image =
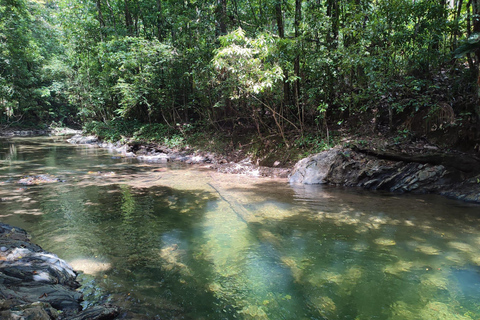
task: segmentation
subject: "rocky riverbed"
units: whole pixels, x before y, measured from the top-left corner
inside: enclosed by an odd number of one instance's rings
[[[55,255],[45,251],[40,247],[30,242],[30,238],[25,230],[0,223],[0,319],[11,320],[29,319],[42,320],[52,319],[87,320],[114,319],[119,313],[119,309],[114,306],[95,306],[82,311],[82,294],[77,290],[80,285],[76,280],[77,274],[66,262]]]

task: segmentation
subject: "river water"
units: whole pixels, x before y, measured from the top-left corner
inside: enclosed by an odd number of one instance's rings
[[[201,167],[172,164],[144,164],[95,147],[69,145],[60,138],[43,137],[39,138],[16,138],[0,140],[0,221],[26,229],[44,249],[55,253],[80,271],[86,306],[99,301],[108,301],[129,310],[122,317],[129,319],[397,319],[480,319],[480,206],[433,196],[400,195],[321,186],[289,186],[286,180],[219,174]],[[21,177],[46,174],[60,178],[62,182],[25,186],[18,183]]]

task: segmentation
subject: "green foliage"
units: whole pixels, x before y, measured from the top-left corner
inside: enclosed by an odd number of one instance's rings
[[[327,139],[322,139],[321,137],[311,134],[307,134],[301,137],[300,137],[295,140],[294,144],[298,149],[305,150],[306,154],[317,153],[327,150],[333,147],[332,141],[327,141]]]
[[[361,118],[377,126],[395,132],[424,117],[424,124],[437,115],[439,105],[451,107],[450,117],[461,117],[463,125],[474,125],[475,115],[479,116],[476,79],[479,65],[480,22],[474,18],[479,11],[472,1],[443,1],[421,0],[363,0],[279,1],[275,0],[223,1],[87,0],[83,1],[55,0],[46,2],[25,0],[2,0],[0,4],[0,109],[2,122],[13,122],[21,119],[33,122],[58,123],[92,122],[91,129],[114,139],[120,136],[110,131],[110,122],[122,121],[148,124],[139,135],[148,139],[161,140],[163,135],[179,134],[175,144],[185,137],[189,125],[200,126],[230,134],[245,133],[281,137],[287,147],[294,137],[305,137],[305,133],[319,130],[323,135],[298,144],[314,145],[313,140],[320,141],[317,149],[323,148],[322,139],[330,136],[330,128]]]
[[[52,15],[53,9],[36,2],[26,1],[1,1],[0,6],[0,108],[1,113],[0,118],[1,122],[9,123],[21,120],[33,123],[47,122],[51,120],[68,122],[74,119],[73,112],[63,94],[63,79],[54,72],[56,62],[63,53],[63,49],[59,40],[59,32]]]
[[[136,121],[127,121],[121,118],[115,118],[107,122],[95,121],[88,122],[84,125],[83,130],[84,132],[95,135],[100,138],[106,141],[114,142],[119,141],[127,137],[132,137],[137,130],[141,127],[141,124]]]
[[[467,39],[461,42],[461,43],[458,47],[454,52],[454,57],[458,59],[462,58],[468,55],[469,54],[476,53],[479,49],[480,51],[480,33],[476,32],[476,33],[471,34]]]
[[[135,131],[134,136],[136,140],[140,139],[148,141],[159,141],[163,139],[167,134],[169,134],[170,130],[171,129],[166,126],[167,125],[155,123],[157,124],[148,124],[142,125],[139,129]]]
[[[124,142],[131,139],[143,142],[151,142],[160,143],[168,147],[179,147],[185,144],[185,138],[179,130],[175,130],[163,124],[156,123],[154,124],[143,124],[137,121],[128,120],[118,117],[107,122],[95,121],[88,122],[84,125],[83,130],[86,133],[94,135],[105,141],[114,142],[120,141]]]
[[[162,44],[156,40],[148,40],[137,37],[126,37],[119,39],[113,39],[108,42],[99,44],[98,53],[102,68],[99,77],[101,82],[107,85],[106,88],[110,94],[114,94],[118,97],[113,99],[119,102],[119,108],[114,110],[115,114],[128,118],[132,113],[137,114],[142,111],[137,110],[145,107],[147,116],[150,117],[154,111],[154,107],[169,103],[166,99],[167,82],[164,75],[168,73],[168,68],[173,58],[173,54],[172,50],[169,46]]]
[[[274,56],[276,48],[274,38],[267,34],[262,34],[254,39],[246,37],[244,31],[240,28],[224,36],[220,37],[221,48],[217,50],[216,54],[212,62],[214,67],[217,72],[217,77],[222,81],[218,82],[229,92],[229,98],[236,99],[253,95],[257,95],[266,91],[272,90],[275,84],[283,78],[283,72],[280,66],[274,60]]]

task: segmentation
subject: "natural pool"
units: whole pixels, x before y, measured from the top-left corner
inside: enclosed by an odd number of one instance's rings
[[[285,180],[219,174],[204,168],[177,164],[143,164],[94,147],[69,145],[60,138],[16,138],[0,140],[0,221],[24,228],[32,234],[33,241],[71,263],[82,275],[86,304],[105,299],[130,311],[124,317],[130,319],[457,319],[480,319],[480,206],[450,200],[436,196],[397,195],[321,186],[289,186]],[[32,186],[15,183],[25,175],[51,174],[65,181]]]

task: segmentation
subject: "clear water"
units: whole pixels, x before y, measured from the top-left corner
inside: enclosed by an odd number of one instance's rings
[[[396,195],[358,190],[316,186],[292,187],[284,180],[218,174],[201,167],[139,163],[96,148],[72,145],[46,138],[18,138],[0,141],[0,221],[28,229],[36,243],[60,256],[82,272],[80,276],[87,305],[96,301],[109,301],[125,308],[124,319],[433,319],[480,319],[480,206],[433,196]],[[22,186],[16,182],[24,175],[51,174],[65,181],[33,186]]]

